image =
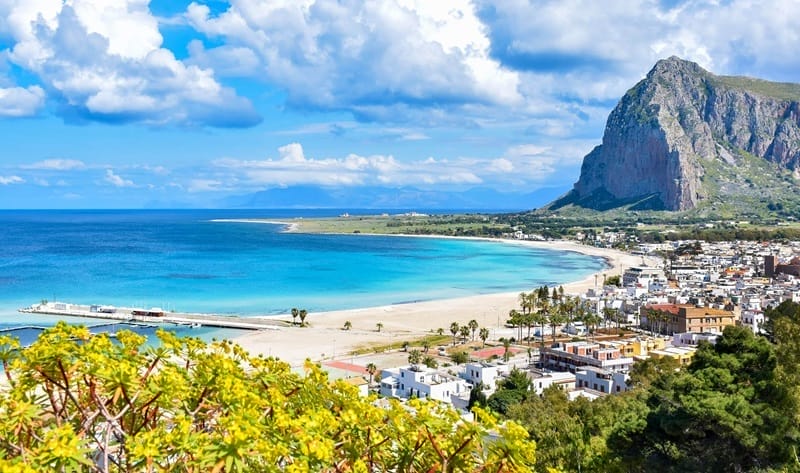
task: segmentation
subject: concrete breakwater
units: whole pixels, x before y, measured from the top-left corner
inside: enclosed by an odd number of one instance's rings
[[[259,318],[247,318],[235,316],[227,316],[215,314],[172,312],[166,312],[159,308],[144,309],[101,305],[85,305],[60,302],[45,302],[19,309],[21,313],[53,315],[71,317],[96,318],[98,319],[171,324],[194,326],[204,326],[252,330],[276,330],[283,325],[282,321]]]

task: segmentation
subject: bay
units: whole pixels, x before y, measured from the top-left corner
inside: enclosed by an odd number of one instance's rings
[[[320,235],[282,232],[285,226],[220,220],[281,219],[338,215],[342,210],[144,210],[0,211],[0,327],[54,324],[55,318],[18,314],[17,309],[43,300],[139,307],[248,316],[283,314],[295,306],[312,312],[378,306],[480,294],[526,290],[545,284],[555,285],[582,278],[605,267],[604,260],[575,253],[531,248],[526,246],[474,240],[358,235]],[[222,332],[214,331],[215,336],[225,336]],[[372,214],[384,211],[363,211]]]

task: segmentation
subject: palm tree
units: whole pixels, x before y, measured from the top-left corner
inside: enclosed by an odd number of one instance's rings
[[[349,331],[352,327],[352,323],[348,320],[349,321],[345,321],[344,326],[344,330]]]
[[[593,340],[596,326],[599,324],[602,319],[600,315],[593,311],[588,311],[583,315],[583,320],[589,331],[591,337]]]
[[[428,353],[430,346],[430,340],[426,339],[423,339],[422,344],[423,349],[423,353]]]
[[[556,334],[556,328],[560,325],[566,322],[566,314],[565,316],[563,305],[559,304],[550,311],[549,316],[549,323],[552,329],[552,335],[553,341],[555,344]]]
[[[373,377],[376,372],[377,372],[377,368],[375,364],[374,363],[370,363],[366,365],[366,371],[369,375],[369,383],[371,386],[373,378]]]
[[[485,347],[486,340],[488,339],[490,334],[489,329],[484,327],[480,329],[479,333],[479,337],[482,341],[483,343],[483,347]]]
[[[301,309],[299,312],[299,316],[301,323],[301,327],[305,327],[305,320],[307,316],[308,313],[307,312],[305,309]]]
[[[376,325],[377,331],[380,333],[384,325],[380,322],[379,321]]]
[[[452,322],[450,326],[450,331],[453,337],[453,345],[457,344],[456,343],[456,336],[459,332],[460,328],[459,324],[456,322]]]
[[[444,329],[440,327],[440,328],[437,329],[437,333],[440,337],[441,336],[444,334]]]
[[[619,334],[620,332],[620,318],[619,310],[614,308],[608,307],[604,307],[603,312],[604,318],[613,322],[616,322],[616,333]]]
[[[291,313],[293,320],[293,325],[296,325],[296,318],[297,318],[299,314],[299,310],[297,308],[293,308],[291,309]]]
[[[504,349],[503,360],[507,362],[510,358],[510,347],[511,343],[510,339],[504,337],[499,340],[502,342]]]
[[[508,323],[514,327],[516,327],[518,331],[518,339],[522,339],[522,324],[523,326],[522,314],[515,309],[512,309],[509,313],[509,318]]]
[[[434,357],[430,356],[425,356],[422,362],[426,367],[431,368],[436,368],[438,367],[438,363]]]
[[[467,340],[470,335],[470,327],[466,325],[460,327],[459,333],[463,339],[463,343],[466,343]]]
[[[468,327],[471,331],[472,335],[472,340],[474,341],[476,332],[479,327],[479,326],[478,322],[474,319],[473,319],[468,322]]]
[[[531,323],[540,325],[540,346],[543,347],[544,343],[544,327],[548,320],[547,313],[543,310],[539,311],[531,314],[530,319],[531,317]],[[530,343],[530,337],[529,340]]]
[[[421,351],[416,349],[414,349],[409,352],[408,359],[410,366],[411,364],[413,369],[418,369],[418,365],[422,362],[424,358]]]

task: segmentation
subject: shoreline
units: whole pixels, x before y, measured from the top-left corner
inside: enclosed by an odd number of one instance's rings
[[[441,327],[449,335],[449,326],[453,321],[463,325],[473,319],[490,330],[490,341],[509,335],[513,331],[504,327],[510,309],[519,309],[518,292],[487,293],[456,298],[402,303],[380,306],[309,313],[307,320],[309,327],[285,327],[267,332],[257,332],[236,337],[232,340],[254,354],[277,357],[293,366],[300,366],[307,358],[315,361],[348,358],[355,349],[410,340],[433,334]],[[611,249],[591,247],[565,240],[543,241],[515,240],[480,237],[462,237],[431,235],[377,235],[431,238],[466,239],[495,242],[501,244],[514,244],[557,251],[569,251],[602,258],[608,267],[579,280],[562,284],[566,293],[575,295],[585,293],[588,289],[601,286],[603,276],[621,275],[626,267],[642,265],[643,257]],[[269,222],[292,225],[290,232],[302,232],[300,225],[286,222]],[[290,315],[269,316],[273,320],[292,320]],[[350,330],[343,330],[346,321],[353,325]],[[378,323],[382,324],[381,332],[377,328]]]

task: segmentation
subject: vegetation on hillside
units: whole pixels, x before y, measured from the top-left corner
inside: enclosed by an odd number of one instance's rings
[[[673,359],[653,359],[636,363],[631,374],[632,391],[590,401],[582,397],[570,402],[564,392],[553,386],[540,397],[527,390],[519,376],[512,375],[490,399],[476,402],[493,408],[526,427],[531,437],[537,443],[536,472],[552,468],[567,471],[600,472],[642,472],[799,471],[800,376],[796,369],[800,356],[800,305],[789,301],[770,311],[769,337],[754,336],[748,328],[730,326],[714,345],[702,343],[688,368],[680,369]]]
[[[484,411],[477,411],[480,422],[466,422],[448,406],[422,401],[376,403],[374,398],[361,398],[352,385],[332,381],[313,364],[307,364],[305,376],[293,373],[288,365],[273,358],[253,357],[229,341],[207,344],[195,339],[181,339],[161,330],[157,347],[145,346],[143,336],[119,331],[116,342],[105,335],[91,335],[86,328],[61,324],[44,332],[32,346],[20,350],[16,341],[6,336],[0,337],[0,356],[7,380],[0,388],[0,472],[84,471],[109,472],[250,472],[273,471],[300,472],[370,472],[403,471],[502,472],[529,471],[534,461],[535,444],[527,440],[527,432],[512,421],[498,424]]]

